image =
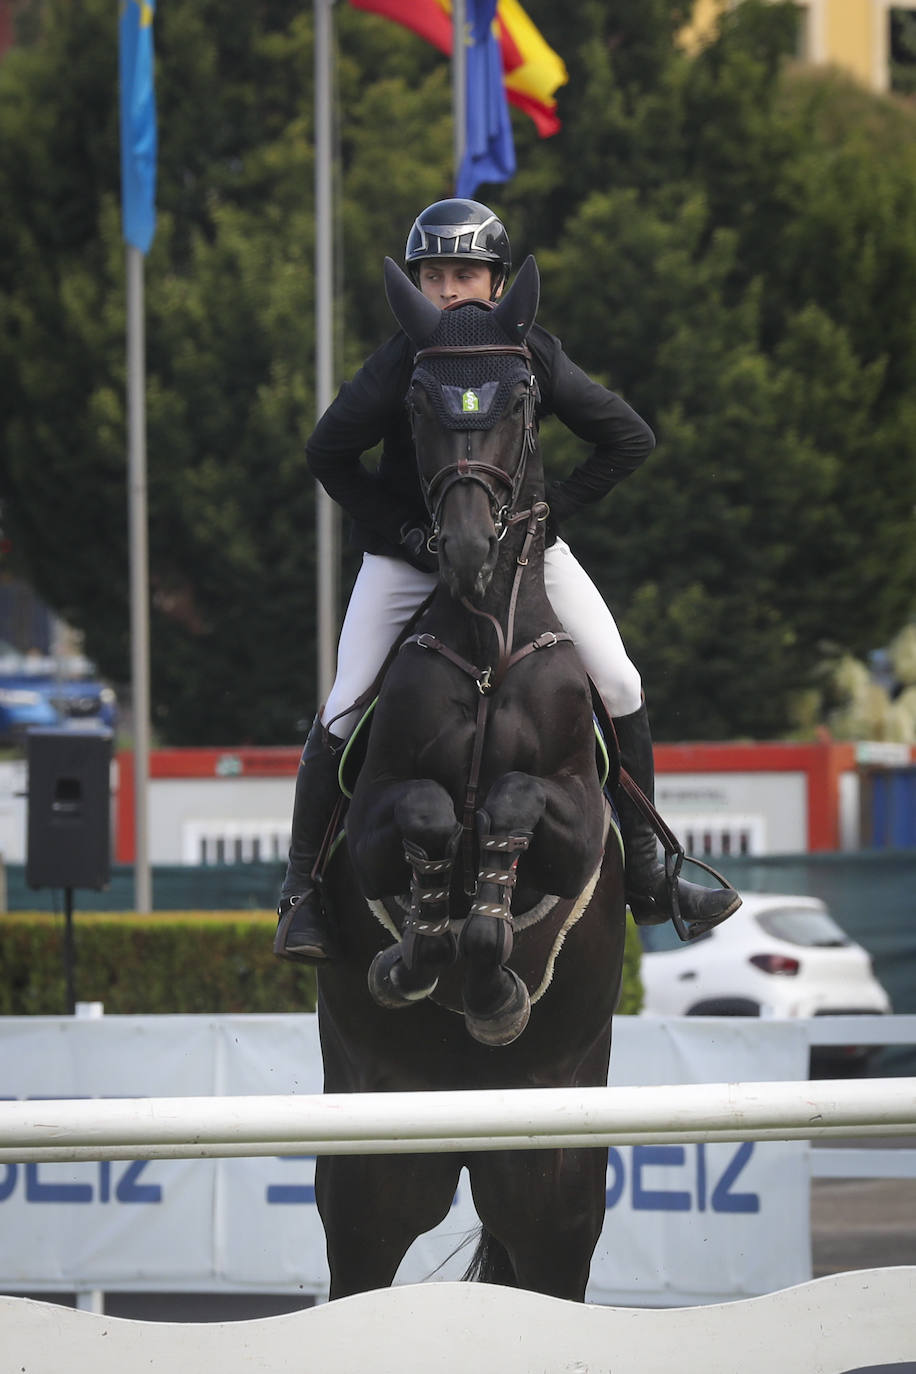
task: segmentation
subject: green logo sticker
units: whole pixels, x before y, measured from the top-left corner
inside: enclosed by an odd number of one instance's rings
[[[480,400],[478,394],[472,390],[467,390],[462,395],[462,410],[465,412],[478,412],[480,408]]]

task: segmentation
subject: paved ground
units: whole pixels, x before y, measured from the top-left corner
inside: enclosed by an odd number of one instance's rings
[[[815,1277],[846,1270],[902,1265],[916,1265],[916,1179],[813,1179],[811,1194],[813,1273]],[[916,1140],[908,1138],[871,1141],[872,1147],[916,1147]],[[848,1144],[865,1145],[862,1140]]]
[[[815,1180],[812,1186],[811,1214],[812,1228],[813,1272],[815,1277],[847,1270],[888,1266],[916,1265],[916,1180]]]

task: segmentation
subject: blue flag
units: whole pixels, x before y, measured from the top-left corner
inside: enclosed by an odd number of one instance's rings
[[[470,38],[467,54],[465,153],[456,181],[456,196],[472,197],[479,183],[507,182],[515,173],[516,165],[506,93],[503,78],[501,49],[493,27],[498,0],[467,0],[466,8]]]
[[[157,139],[153,67],[153,23],[155,0],[122,0],[119,25],[120,116],[123,236],[126,242],[147,253],[154,235],[156,218],[155,203]]]

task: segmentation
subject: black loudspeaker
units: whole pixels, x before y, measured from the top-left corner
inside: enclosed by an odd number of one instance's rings
[[[29,887],[80,888],[102,889],[109,882],[111,861],[110,772],[112,737],[108,730],[50,729],[30,731],[27,738],[28,784],[28,838],[26,877]]]

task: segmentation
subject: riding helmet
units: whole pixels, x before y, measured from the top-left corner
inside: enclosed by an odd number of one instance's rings
[[[456,198],[436,202],[422,211],[412,226],[405,249],[405,262],[412,278],[417,284],[419,265],[422,261],[437,257],[467,259],[489,263],[493,274],[493,296],[504,286],[511,269],[511,253],[508,235],[501,221],[487,206],[473,200]]]

